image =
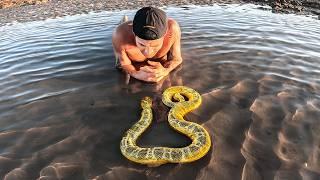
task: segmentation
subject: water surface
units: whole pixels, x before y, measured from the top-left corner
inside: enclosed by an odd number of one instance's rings
[[[15,179],[172,179],[320,179],[320,37],[320,22],[310,17],[293,15],[273,14],[270,10],[251,5],[232,5],[224,6],[214,5],[210,6],[167,7],[165,11],[179,22],[182,32],[182,45],[183,65],[178,68],[159,84],[150,84],[130,79],[114,68],[114,57],[111,42],[112,31],[125,13],[132,19],[135,11],[127,11],[92,13],[42,21],[8,25],[0,27],[0,178]],[[146,95],[153,97],[155,118],[151,128],[143,135],[138,143],[142,146],[161,146],[180,147],[190,144],[189,139],[170,129],[166,121],[168,109],[161,103],[161,94],[164,89],[175,85],[184,85],[195,89],[202,94],[203,102],[201,107],[188,115],[186,119],[202,124],[212,136],[213,147],[205,157],[193,163],[185,164],[168,164],[155,168],[151,168],[130,162],[120,154],[119,143],[123,134],[140,116],[139,100]]]

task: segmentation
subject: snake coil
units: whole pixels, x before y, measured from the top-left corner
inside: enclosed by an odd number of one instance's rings
[[[167,163],[183,163],[195,161],[201,158],[209,151],[211,144],[210,134],[200,125],[196,123],[187,121],[183,118],[187,113],[199,107],[201,103],[201,95],[193,89],[183,86],[175,86],[167,89],[163,92],[162,99],[163,103],[171,108],[168,114],[168,121],[171,127],[177,131],[189,137],[193,141],[190,145],[181,148],[159,147],[150,147],[146,148],[137,146],[136,142],[140,135],[148,128],[152,121],[153,116],[152,113],[152,101],[150,97],[146,97],[141,100],[141,105],[142,109],[141,118],[126,132],[121,141],[120,146],[121,153],[128,159],[137,163],[144,164],[151,166],[158,166]]]

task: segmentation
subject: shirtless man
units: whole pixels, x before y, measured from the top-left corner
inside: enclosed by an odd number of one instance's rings
[[[158,82],[165,77],[182,62],[180,45],[181,33],[178,23],[174,20],[167,17],[165,12],[159,9],[152,7],[145,7],[137,11],[133,20],[125,22],[119,25],[115,30],[112,37],[112,41],[115,55],[119,62],[116,65],[131,76],[137,79],[148,82]]]

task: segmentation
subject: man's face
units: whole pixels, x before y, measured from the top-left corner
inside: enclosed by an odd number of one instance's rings
[[[161,48],[163,44],[163,37],[155,40],[146,40],[142,39],[135,35],[136,45],[138,48],[146,58],[152,58]]]

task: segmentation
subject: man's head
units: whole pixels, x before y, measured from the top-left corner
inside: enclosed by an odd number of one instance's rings
[[[152,7],[144,7],[137,11],[137,12],[133,20],[133,31],[135,35],[136,44],[137,46],[144,55],[148,58],[150,58],[154,56],[161,48],[163,43],[164,35],[166,34],[167,28],[167,17],[165,12],[159,9]]]

